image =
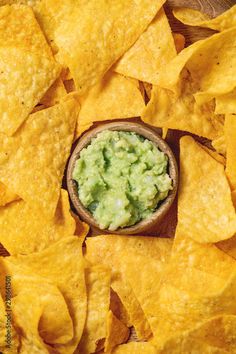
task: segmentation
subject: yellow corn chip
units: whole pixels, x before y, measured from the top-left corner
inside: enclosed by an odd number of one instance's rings
[[[85,96],[80,98],[81,106],[78,118],[76,135],[79,136],[84,126],[87,128],[94,122],[122,118],[130,118],[140,116],[143,109],[144,109],[145,105],[144,101],[139,89],[133,82],[119,74],[109,71],[102,80],[102,81],[93,87]]]
[[[164,271],[165,263],[160,260],[155,259],[143,255],[128,251],[127,252],[125,248],[119,255],[121,260],[121,265],[122,271],[125,277],[130,284],[144,312],[153,332],[156,330],[156,325],[159,313],[159,306],[156,300],[158,296],[160,288],[160,282]],[[137,269],[142,269],[142,272],[137,272]]]
[[[183,23],[187,25],[193,26],[197,26],[209,28],[215,30],[222,31],[231,27],[232,27],[236,26],[236,6],[232,6],[230,9],[224,12],[216,18],[210,19],[210,17],[204,13],[202,13],[199,11],[188,8],[180,8],[174,9],[173,13],[176,18]]]
[[[0,131],[8,135],[12,135],[27,117],[42,97],[58,76],[60,72],[60,67],[55,61],[44,36],[34,16],[32,9],[28,7],[15,5],[9,6],[0,7],[0,43],[1,87],[0,106],[1,118]]]
[[[236,89],[233,90],[233,91],[227,94],[217,97],[215,101],[216,103],[215,112],[218,114],[232,114],[236,113]]]
[[[220,154],[226,156],[226,146],[225,135],[223,134],[221,135],[217,138],[212,141],[212,145],[215,150]]]
[[[40,101],[40,104],[44,105],[44,107],[50,107],[56,104],[58,104],[63,97],[66,96],[67,92],[63,84],[63,82],[61,78],[58,78],[48,90],[45,95],[44,95]]]
[[[66,162],[69,155],[74,133],[74,129],[78,111],[78,102],[73,98],[64,101],[59,104],[47,109],[32,114],[24,124],[13,137],[8,137],[0,133],[0,181],[4,183],[27,202],[30,203],[32,209],[38,213],[40,212],[49,218],[53,218],[58,201],[63,173]]]
[[[169,129],[174,129],[186,131],[212,140],[217,138],[223,134],[223,117],[214,113],[214,102],[208,102],[198,106],[193,96],[194,89],[194,85],[192,81],[189,77],[184,77],[181,81],[181,92],[179,96],[170,90],[157,86],[153,86],[151,99],[143,112],[141,117],[144,122],[160,128]]]
[[[74,219],[76,224],[75,235],[79,236],[80,238],[84,240],[88,233],[90,228],[89,225],[84,222],[82,222],[76,214],[71,211],[71,215],[72,215]]]
[[[226,115],[225,120],[224,130],[226,142],[226,174],[229,180],[232,190],[236,190],[236,115]]]
[[[16,194],[10,191],[9,188],[2,183],[0,181],[0,207],[12,202],[13,201],[18,200],[19,198]]]
[[[148,83],[144,82],[143,83],[145,90],[147,96],[150,101],[152,89],[152,85]]]
[[[67,304],[69,312],[73,322],[74,335],[72,340],[64,344],[55,344],[54,347],[59,353],[66,354],[73,354],[80,340],[84,327],[86,315],[86,292],[84,278],[84,261],[82,255],[82,240],[75,236],[68,236],[44,250],[27,256],[7,257],[3,261],[12,267],[17,266],[24,273],[45,278],[45,281],[58,287],[64,298]],[[22,278],[22,287],[26,281]],[[57,312],[54,310],[53,312],[55,317]]]
[[[231,92],[236,86],[236,82],[234,72],[234,59],[236,62],[236,58],[233,53],[234,49],[234,40],[236,43],[236,28],[234,27],[212,36],[203,40],[200,40],[181,51],[177,57],[164,67],[160,74],[158,85],[171,90],[177,89],[175,87],[179,80],[180,74],[184,67],[189,71],[196,87],[193,93],[196,100],[199,105],[221,95]]]
[[[226,160],[224,156],[211,149],[204,145],[200,145],[202,149],[203,149],[213,158],[218,162],[225,166],[226,164]]]
[[[119,242],[120,239],[124,237],[124,241],[128,239],[128,237],[122,236],[115,236],[104,235],[86,239],[86,257],[91,263],[98,264],[103,264],[111,269],[112,275],[112,280],[111,285],[112,289],[116,292],[127,311],[131,323],[135,328],[136,332],[139,339],[146,339],[151,336],[151,331],[149,325],[142,309],[130,285],[127,281],[124,274],[122,272],[120,261],[119,252],[118,250],[122,248],[122,242]],[[136,242],[138,241],[135,236]],[[139,247],[137,243],[137,247]]]
[[[128,76],[153,84],[157,84],[159,73],[162,67],[175,57],[176,53],[175,46],[168,20],[163,9],[162,8],[144,33],[139,38],[135,43],[121,58],[116,65],[114,70],[119,73]]]
[[[27,254],[45,249],[46,247],[62,238],[75,233],[76,224],[70,213],[70,208],[67,191],[61,189],[61,196],[56,211],[55,216],[47,222],[41,213],[37,213],[32,209],[30,204],[22,200],[14,202],[5,207],[0,207],[0,227],[1,231],[0,236],[0,241],[2,244],[8,251],[11,255],[18,254]]]
[[[87,290],[87,316],[83,333],[78,349],[79,353],[86,354],[95,353],[97,345],[100,339],[106,338],[106,318],[109,311],[110,293],[110,271],[102,266],[99,265],[85,269],[85,278]]]
[[[231,193],[224,171],[224,167],[216,161],[196,143],[193,138],[186,136],[181,138],[180,147],[180,183],[178,203],[178,226],[180,233],[192,238],[198,242],[202,243],[213,242],[217,242],[232,237],[236,231],[236,213],[231,198]]]
[[[150,0],[142,0],[133,1],[117,0],[101,1],[93,0],[88,2],[80,1],[76,3],[72,0],[64,0],[59,3],[52,0],[42,0],[34,8],[38,19],[51,44],[53,44],[54,50],[58,50],[57,58],[65,67],[69,67],[70,71],[75,82],[76,88],[80,94],[84,94],[88,88],[92,86],[102,78],[105,73],[117,60],[124,52],[128,50],[145,30],[163,4],[165,0],[159,0],[154,2]]]
[[[105,347],[104,352],[106,353],[110,353],[114,347],[127,341],[129,336],[129,329],[120,321],[117,318],[112,312],[111,309],[108,313],[107,318],[107,331],[105,343]]]
[[[119,297],[116,292],[111,289],[110,296],[110,309],[115,316],[124,324],[128,327],[131,327],[130,319],[126,309],[122,303]]]
[[[129,342],[129,343],[117,346],[112,352],[112,354],[153,354],[157,354],[157,350],[156,349],[151,343],[145,342]]]
[[[229,255],[235,259],[236,259],[236,235],[231,238],[227,240],[219,242],[215,245],[218,247],[224,252]]]
[[[214,317],[200,325],[189,331],[180,336],[177,336],[167,341],[164,346],[158,353],[162,354],[173,353],[177,354],[188,353],[205,353],[214,354],[233,353],[236,349],[236,339],[235,335],[236,323],[236,316],[224,315],[222,316]]]
[[[182,340],[187,332],[198,326],[204,321],[208,321],[214,316],[222,315],[220,313],[234,314],[236,309],[230,298],[234,296],[236,289],[236,262],[230,257],[211,244],[199,244],[181,232],[178,226],[169,266],[165,275],[157,302],[159,305],[159,325],[155,333],[154,341],[162,353],[171,353],[171,345],[175,345],[176,353],[182,353],[181,348],[185,348]]]

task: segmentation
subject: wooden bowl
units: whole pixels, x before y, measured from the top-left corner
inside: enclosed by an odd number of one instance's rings
[[[168,144],[155,132],[151,129],[137,123],[121,121],[118,122],[103,124],[93,129],[84,135],[79,140],[70,158],[67,171],[67,185],[69,194],[72,202],[78,214],[84,221],[98,229],[100,229],[98,224],[91,213],[83,206],[79,199],[77,188],[77,183],[73,180],[72,176],[76,161],[78,160],[81,150],[89,145],[92,138],[96,137],[98,133],[102,132],[104,130],[123,131],[134,132],[146,138],[151,141],[162,151],[168,156],[169,163],[168,166],[168,171],[173,183],[173,188],[169,193],[167,197],[160,205],[157,209],[149,218],[142,220],[134,225],[129,227],[119,228],[115,231],[105,230],[101,230],[102,233],[107,232],[114,234],[139,234],[151,228],[159,223],[167,213],[175,198],[178,185],[178,167],[174,156]]]

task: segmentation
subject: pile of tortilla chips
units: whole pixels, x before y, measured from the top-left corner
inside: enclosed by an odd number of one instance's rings
[[[163,7],[165,0],[94,0],[84,1],[61,0],[0,0],[0,241],[9,256],[0,256],[0,353],[88,354],[92,353],[129,354],[155,354],[236,353],[236,74],[236,5],[214,20],[195,10],[178,8],[173,14],[187,26],[199,26],[214,29],[216,33],[185,48],[185,39],[181,34],[172,32]],[[128,119],[140,117],[142,122],[161,129],[168,142],[168,130],[178,131],[180,180],[177,200],[178,220],[174,238],[157,237],[158,230],[151,236],[135,236],[103,235],[89,237],[89,227],[72,212],[63,177],[73,142],[95,123],[118,119]]]

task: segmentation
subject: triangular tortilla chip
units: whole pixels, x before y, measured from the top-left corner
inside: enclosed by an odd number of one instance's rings
[[[232,237],[236,231],[236,213],[231,198],[231,191],[225,174],[223,165],[219,163],[214,159],[189,136],[186,136],[180,139],[180,182],[178,202],[178,231],[200,243],[217,242]]]
[[[14,192],[31,205],[32,209],[38,213],[40,212],[50,219],[54,216],[60,193],[60,189],[65,165],[70,152],[79,106],[78,102],[73,98],[68,98],[59,104],[47,109],[32,114],[13,137],[7,137],[3,134],[0,134],[0,148],[1,152],[0,157],[0,181],[4,183]]]
[[[145,106],[144,100],[138,87],[129,79],[112,71],[109,71],[98,84],[91,88],[85,96],[80,97],[81,109],[78,116],[76,136],[80,136],[82,132],[90,126],[93,122],[123,118],[130,118],[140,116]],[[87,127],[84,129],[81,127]]]
[[[45,220],[44,216],[40,213],[37,213],[32,209],[30,204],[22,200],[14,202],[4,207],[0,207],[0,227],[1,231],[0,236],[0,241],[2,244],[8,251],[11,255],[20,254],[27,254],[43,250],[51,244],[62,238],[75,233],[76,226],[74,218],[70,215],[70,208],[67,191],[61,189],[61,194],[55,215],[51,220]]]
[[[110,353],[113,348],[118,345],[124,343],[128,340],[129,334],[129,329],[120,321],[117,318],[112,312],[113,311],[109,311],[107,317],[107,330],[105,344],[105,348],[104,346],[105,353]]]
[[[114,70],[119,73],[128,76],[153,84],[157,84],[158,80],[159,72],[163,66],[176,56],[176,51],[174,42],[168,20],[163,9],[161,9],[146,30],[129,50],[125,53],[115,66]]]
[[[56,104],[60,103],[60,101],[65,95],[66,97],[67,92],[64,85],[62,80],[60,76],[52,85],[45,94],[40,101],[40,104],[44,105],[44,107],[50,107]]]
[[[5,257],[4,262],[10,267],[16,266],[26,275],[33,275],[45,278],[45,282],[55,285],[61,292],[66,302],[71,317],[73,322],[74,334],[72,340],[64,344],[55,344],[54,347],[62,354],[70,354],[74,353],[82,335],[86,317],[86,291],[84,277],[84,260],[82,254],[82,240],[75,236],[68,236],[49,247],[45,250],[25,256],[17,256]],[[57,313],[54,309],[54,315],[57,319]],[[43,291],[43,282],[41,282],[42,290]],[[22,279],[22,287],[24,283],[24,279]]]
[[[79,353],[83,353],[87,354],[96,352],[97,343],[102,339],[106,337],[106,318],[109,311],[110,295],[110,281],[111,281],[109,269],[99,265],[97,266],[92,266],[85,269],[85,277],[87,292],[87,316],[83,333],[78,348]]]
[[[225,120],[224,130],[226,142],[226,173],[230,183],[232,190],[236,190],[236,115],[226,115]]]
[[[206,14],[196,10],[188,8],[180,8],[174,9],[173,13],[176,18],[183,23],[187,25],[193,26],[197,26],[209,28],[215,30],[222,31],[231,27],[232,27],[236,26],[236,6],[232,6],[230,9],[224,12],[220,15],[212,19],[207,15]]]
[[[59,2],[44,0],[33,6],[37,17],[50,43],[52,43],[55,51],[58,51],[57,58],[60,63],[69,68],[75,83],[76,87],[80,94],[84,94],[88,88],[94,85],[102,78],[105,73],[134,43],[144,31],[147,27],[163,4],[165,0],[158,0],[154,2],[151,0],[141,0],[133,1],[117,0],[101,1],[93,0],[88,2],[80,1],[76,3],[72,0],[64,0]]]
[[[17,5],[5,6],[0,8],[0,68],[1,81],[0,112],[0,131],[8,135],[12,135],[27,117],[49,88],[58,76],[60,72],[60,66],[55,62],[50,48],[38,24],[30,7]]]

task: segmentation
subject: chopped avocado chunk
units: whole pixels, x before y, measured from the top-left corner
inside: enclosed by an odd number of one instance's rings
[[[120,227],[125,227],[133,225],[140,221],[149,217],[156,209],[161,201],[165,199],[172,188],[172,181],[168,173],[168,157],[162,152],[150,141],[133,132],[115,131],[105,130],[92,139],[90,144],[80,152],[80,156],[76,163],[73,173],[73,179],[78,183],[78,194],[81,202],[92,214],[101,229],[106,229],[114,231]]]

